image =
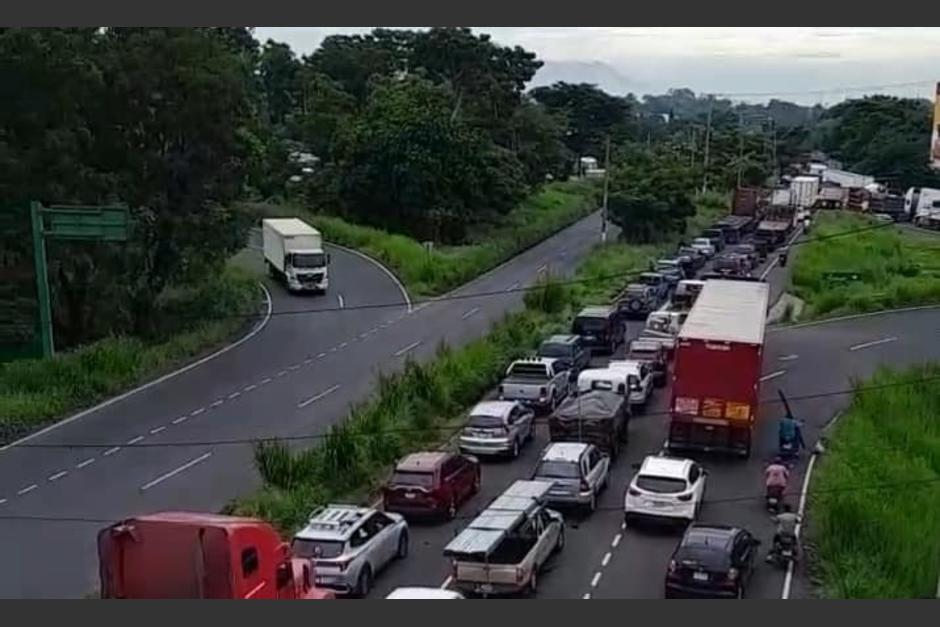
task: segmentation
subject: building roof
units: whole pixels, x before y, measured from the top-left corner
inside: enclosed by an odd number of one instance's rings
[[[431,451],[429,452],[418,452],[410,454],[401,460],[396,467],[396,471],[409,472],[421,472],[432,471],[444,462],[450,455],[449,453],[440,451]]]
[[[724,280],[707,280],[679,333],[679,340],[692,339],[759,344],[763,343],[765,321],[769,297],[769,286],[763,282]]]

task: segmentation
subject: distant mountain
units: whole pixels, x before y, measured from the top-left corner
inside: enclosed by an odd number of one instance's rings
[[[527,87],[531,88],[550,85],[557,82],[595,84],[603,90],[614,95],[624,95],[628,93],[641,94],[645,88],[644,83],[630,79],[611,66],[602,62],[556,61],[546,60],[544,64]]]

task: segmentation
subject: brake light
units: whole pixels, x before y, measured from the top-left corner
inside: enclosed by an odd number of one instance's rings
[[[735,568],[730,568],[727,573],[727,579],[730,581],[736,581],[738,577],[739,573],[739,571]]]
[[[690,501],[693,495],[692,491],[687,493],[678,495],[677,498],[679,501],[683,501],[685,502]]]

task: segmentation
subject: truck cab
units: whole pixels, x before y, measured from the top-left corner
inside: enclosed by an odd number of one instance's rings
[[[333,598],[333,594],[315,586],[314,568],[307,560],[296,558],[288,545],[268,523],[256,519],[187,512],[164,512],[124,520],[101,530],[98,535],[100,594],[102,598],[147,599],[322,599]]]

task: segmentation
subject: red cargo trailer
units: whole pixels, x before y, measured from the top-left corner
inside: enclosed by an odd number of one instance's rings
[[[693,450],[728,452],[747,457],[750,452],[752,431],[758,416],[760,379],[763,351],[764,328],[769,296],[769,286],[763,282],[727,280],[709,280],[705,284],[678,336],[674,369],[668,447],[672,450]]]

